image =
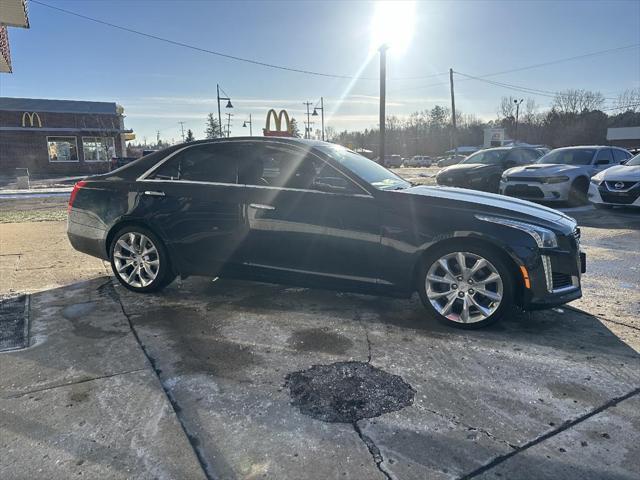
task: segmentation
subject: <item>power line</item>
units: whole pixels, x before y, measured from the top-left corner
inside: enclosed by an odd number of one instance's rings
[[[252,64],[274,69],[304,74],[330,78],[368,80],[377,80],[377,78],[357,77],[345,75],[325,73],[295,68],[263,62],[256,60],[240,57],[199,47],[153,34],[147,33],[81,14],[42,2],[38,0],[30,0],[30,2],[70,15],[100,24],[124,31],[170,44],[213,55],[233,60]]]

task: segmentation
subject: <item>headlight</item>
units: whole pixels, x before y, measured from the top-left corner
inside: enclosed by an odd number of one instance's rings
[[[562,183],[568,181],[570,177],[564,176],[557,176],[555,177],[548,177],[543,179],[543,183],[552,184]]]
[[[600,186],[602,182],[602,180],[601,179],[591,178],[590,182],[595,185]]]
[[[536,243],[539,248],[554,248],[558,246],[556,234],[548,229],[539,226],[513,220],[496,217],[493,217],[481,215],[476,215],[477,219],[518,229],[527,233],[533,237]]]

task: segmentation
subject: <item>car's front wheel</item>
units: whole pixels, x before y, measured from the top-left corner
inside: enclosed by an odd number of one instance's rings
[[[493,249],[478,245],[454,245],[436,248],[425,257],[422,267],[418,288],[421,299],[427,310],[438,320],[446,324],[462,328],[479,328],[497,321],[513,308],[514,285],[513,275],[501,256]]]
[[[110,250],[110,259],[113,272],[122,285],[135,292],[151,292],[159,290],[169,284],[175,277],[170,265],[168,254],[161,240],[152,232],[145,228],[136,226],[129,226],[120,230],[114,235]]]

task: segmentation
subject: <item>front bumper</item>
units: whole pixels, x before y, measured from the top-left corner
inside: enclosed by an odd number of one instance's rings
[[[531,257],[526,267],[530,278],[530,288],[524,288],[521,304],[525,310],[535,310],[563,304],[577,299],[582,296],[581,283],[582,274],[586,272],[586,255],[579,250],[579,228],[573,235],[559,238],[559,248],[549,249],[539,249],[537,255]]]
[[[590,202],[597,204],[615,205],[640,207],[640,182],[634,187],[624,191],[617,191],[609,189],[604,181],[602,185],[590,184],[588,192],[588,198]]]
[[[535,201],[567,201],[569,196],[571,181],[553,184],[547,184],[535,181],[526,181],[500,180],[499,193],[505,195]]]

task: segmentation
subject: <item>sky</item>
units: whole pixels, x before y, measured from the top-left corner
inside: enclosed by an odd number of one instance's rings
[[[254,136],[260,134],[269,108],[285,109],[301,123],[306,119],[305,100],[315,104],[324,96],[326,125],[340,131],[377,127],[379,98],[379,58],[372,46],[372,21],[376,7],[375,2],[348,1],[232,2],[157,0],[41,0],[51,5],[121,26],[209,50],[282,66],[350,77],[359,76],[358,80],[307,75],[240,62],[130,33],[28,2],[31,29],[9,28],[13,73],[0,75],[0,96],[108,101],[124,106],[126,127],[134,130],[138,140],[154,140],[159,129],[161,138],[169,142],[181,140],[180,121],[202,139],[207,112],[217,113],[216,83],[231,97],[234,109],[223,109],[223,113],[232,113],[231,135],[249,135],[242,123],[252,115]],[[414,13],[400,23],[400,33],[413,32],[404,50],[392,44],[387,53],[387,115],[407,116],[412,112],[450,104],[448,68],[472,76],[480,76],[631,45],[636,47],[488,77],[492,81],[551,92],[574,87],[601,91],[611,106],[616,95],[626,89],[640,87],[640,1],[537,1],[414,1]],[[502,96],[533,97],[543,111],[553,100],[544,94],[532,95],[455,75],[456,109],[484,120],[494,119]],[[320,116],[312,118],[314,128],[320,128]]]

